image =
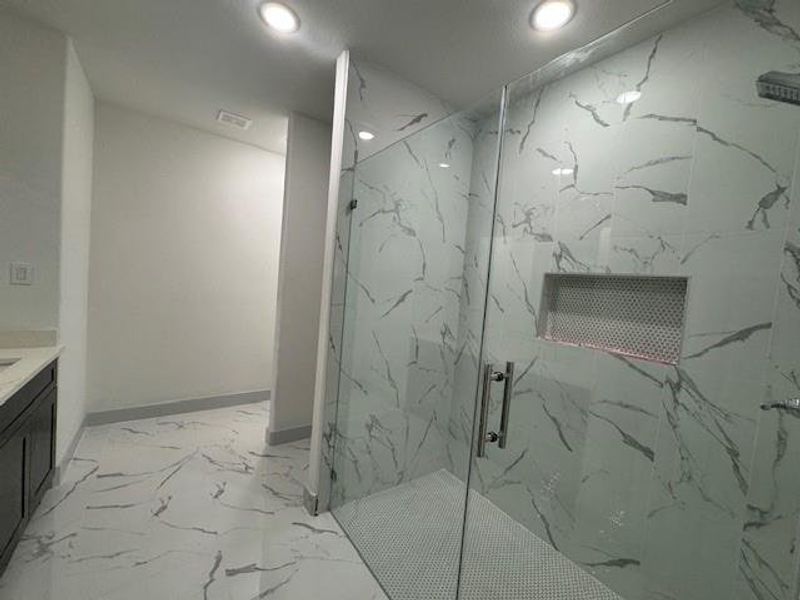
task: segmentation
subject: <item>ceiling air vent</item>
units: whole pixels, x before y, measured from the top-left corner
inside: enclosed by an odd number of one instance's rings
[[[252,120],[241,115],[224,110],[219,110],[217,117],[217,122],[242,130],[248,130],[252,124]]]

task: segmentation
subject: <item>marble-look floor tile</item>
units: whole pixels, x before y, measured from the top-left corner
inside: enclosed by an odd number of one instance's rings
[[[144,598],[155,600],[248,600],[256,598],[294,599],[318,597],[349,599],[384,600],[385,596],[332,516],[309,517],[302,506],[302,483],[307,468],[308,442],[269,447],[264,440],[268,406],[256,404],[88,428],[60,484],[49,491],[30,523],[0,583],[0,600],[124,600]]]

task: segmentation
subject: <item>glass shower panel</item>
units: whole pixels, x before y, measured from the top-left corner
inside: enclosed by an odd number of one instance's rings
[[[504,129],[483,358],[500,374],[487,380],[486,428],[486,451],[472,459],[459,598],[468,599],[570,598],[644,600],[789,600],[798,598],[798,561],[800,414],[790,401],[800,396],[800,198],[798,179],[798,135],[800,131],[800,4],[792,0],[728,3],[704,16],[590,65],[573,66],[549,79],[540,72],[511,85]],[[678,361],[620,353],[617,341],[633,323],[637,332],[665,326],[659,302],[681,307],[682,298],[648,297],[653,309],[626,320],[623,301],[601,316],[592,302],[552,296],[579,292],[582,298],[636,298],[637,277],[686,292],[682,324],[669,330],[681,335]],[[572,340],[592,339],[592,346],[546,339],[542,314],[559,308]],[[508,429],[501,429],[505,386],[509,386]],[[568,288],[542,289],[567,274]],[[513,378],[503,382],[506,362],[514,363]]]
[[[456,594],[481,339],[497,165],[501,95],[497,94],[475,109],[455,114],[386,148],[355,165],[349,232],[349,242],[337,414],[335,422],[331,500],[334,514],[382,586],[393,599],[454,599]]]
[[[800,216],[798,184],[800,4],[779,2],[731,4],[612,56],[604,42],[566,57],[510,87],[503,142],[497,212],[493,218],[499,99],[487,108],[453,116],[357,164],[352,176],[355,205],[346,224],[352,238],[339,249],[347,267],[338,405],[333,427],[333,511],[391,598],[452,598],[487,598],[762,599],[797,600],[797,540],[800,485],[792,459],[800,449],[800,382]],[[485,380],[486,404],[475,407],[485,362],[495,364]],[[489,442],[469,452],[474,430]]]

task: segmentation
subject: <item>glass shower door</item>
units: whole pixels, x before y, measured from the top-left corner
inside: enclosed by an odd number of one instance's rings
[[[569,70],[537,74],[511,85],[503,138],[483,355],[486,401],[479,404],[469,488],[459,597],[463,599],[570,598],[644,600],[791,600],[798,595],[798,560],[800,415],[793,400],[800,397],[800,198],[798,146],[800,107],[773,94],[765,80],[798,71],[800,16],[796,3],[777,1],[767,10],[752,2],[727,3],[711,13],[588,66],[580,67],[578,58],[560,61]]]
[[[343,334],[333,457],[332,512],[392,600],[451,600],[456,597],[474,411],[484,313],[490,234],[495,198],[501,96],[499,92],[474,109],[452,115],[355,164],[350,218]]]

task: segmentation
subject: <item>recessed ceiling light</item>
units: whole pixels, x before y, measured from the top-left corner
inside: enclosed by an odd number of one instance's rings
[[[573,174],[574,170],[575,169],[569,168],[557,168],[552,171],[552,174],[557,176],[564,175],[569,175]]]
[[[559,29],[568,23],[574,16],[576,7],[572,0],[545,0],[535,7],[531,17],[531,26],[540,31],[551,31]]]
[[[637,90],[632,90],[621,93],[616,100],[618,104],[626,105],[631,104],[637,101],[642,97],[642,93]]]
[[[445,168],[444,169],[450,168],[450,164],[448,163],[442,162],[437,165],[441,168]]]
[[[375,138],[375,134],[371,132],[366,130],[361,130],[363,131],[359,131],[358,136],[361,140],[367,141],[371,141]]]
[[[286,5],[276,2],[265,2],[259,8],[259,12],[261,17],[266,24],[273,29],[281,33],[294,33],[300,28],[300,20],[296,13]]]

